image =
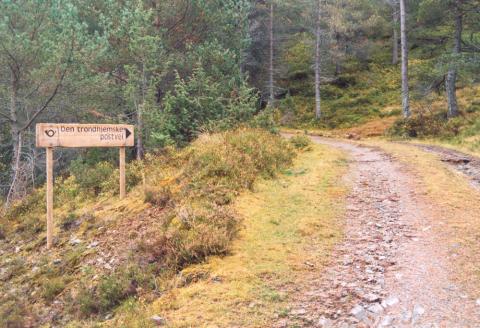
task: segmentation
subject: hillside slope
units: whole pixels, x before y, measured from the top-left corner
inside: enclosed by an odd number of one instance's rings
[[[51,324],[63,326],[67,323],[82,327],[111,317],[115,308],[125,302],[137,299],[148,302],[174,287],[176,274],[192,264],[201,262],[211,255],[224,255],[230,252],[230,242],[235,239],[241,226],[241,218],[231,204],[241,190],[252,189],[259,178],[271,178],[290,165],[295,155],[294,146],[276,135],[260,130],[241,129],[233,132],[203,136],[182,151],[170,150],[129,165],[128,172],[131,190],[126,200],[119,200],[114,193],[118,172],[114,170],[102,184],[102,172],[108,172],[108,163],[100,163],[84,176],[58,177],[55,189],[55,248],[50,251],[45,248],[45,192],[43,187],[16,205],[2,218],[0,245],[0,327],[34,327]]]

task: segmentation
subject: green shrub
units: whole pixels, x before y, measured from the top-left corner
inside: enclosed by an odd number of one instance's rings
[[[150,187],[145,190],[144,195],[144,201],[160,208],[164,208],[168,205],[171,200],[172,196],[172,192],[168,186],[164,186],[157,189],[154,189]]]
[[[74,213],[69,213],[69,214],[60,219],[61,225],[60,223],[61,228],[65,231],[69,230],[73,227],[74,227],[76,222],[78,218],[76,214]]]
[[[207,256],[227,254],[230,242],[237,232],[239,227],[239,220],[236,214],[230,207],[204,204],[203,206],[184,206],[177,208],[176,215],[171,222],[166,233],[153,240],[148,243],[142,245],[142,252],[148,253],[147,257],[165,267],[177,272],[189,264],[202,262]]]
[[[99,308],[97,300],[96,294],[83,283],[79,288],[78,294],[76,296],[75,301],[78,307],[79,312],[86,317],[90,316],[99,312]]]
[[[2,327],[15,328],[22,328],[27,327],[27,318],[28,314],[27,307],[24,301],[18,297],[14,296],[8,296],[4,298],[0,304],[0,324]]]
[[[128,287],[128,282],[124,280],[122,276],[116,275],[103,277],[98,287],[97,288],[98,292],[97,293],[99,309],[103,312],[107,311],[121,303],[126,297],[127,295],[126,291]]]
[[[107,275],[102,276],[97,286],[89,287],[84,283],[81,286],[75,300],[79,310],[84,316],[90,316],[94,314],[103,314],[111,310],[122,303],[126,299],[136,294],[139,281],[136,279],[140,275],[140,271],[133,269],[130,267],[121,267],[117,272]],[[140,282],[146,283],[143,279]]]
[[[480,101],[474,101],[466,108],[466,112],[469,113],[473,113],[480,112]]]
[[[17,232],[26,234],[31,237],[31,236],[36,235],[46,230],[46,224],[44,218],[36,215],[36,213],[29,213],[21,217],[18,217],[19,223],[16,229]]]
[[[167,93],[163,101],[163,109],[150,113],[151,134],[150,138],[152,143],[158,146],[164,146],[173,144],[184,145],[193,140],[203,132],[208,131],[212,132],[219,131],[234,127],[243,122],[247,122],[254,115],[257,96],[247,85],[246,81],[242,77],[237,81],[220,75],[215,79],[211,76],[200,66],[195,69],[192,75],[186,81],[177,74],[174,89]]]
[[[166,176],[162,175],[157,187],[148,188],[145,196],[147,202],[164,204],[168,199],[173,200],[174,209],[164,214],[166,232],[144,244],[139,244],[139,251],[143,258],[149,258],[161,267],[176,271],[192,263],[197,263],[212,255],[221,255],[227,253],[230,242],[239,229],[239,219],[233,209],[228,205],[241,190],[252,188],[255,182],[260,176],[271,177],[277,172],[290,165],[295,154],[292,145],[280,136],[263,130],[242,128],[229,132],[203,135],[181,152],[177,158],[162,161],[176,167],[169,173],[176,178],[171,180],[173,185],[165,187]]]
[[[435,112],[421,108],[416,110],[412,116],[406,119],[402,118],[397,120],[389,130],[389,135],[394,136],[411,138],[418,137],[453,137],[459,135],[461,126],[464,124],[462,118],[447,119],[446,113],[440,112]]]
[[[10,207],[6,213],[6,218],[11,219],[17,219],[29,213],[33,212],[37,210],[40,211],[45,208],[45,199],[46,195],[45,192],[45,188],[41,188],[30,194],[24,198],[20,201],[16,202]]]
[[[106,162],[100,162],[93,166],[90,165],[80,160],[76,160],[71,163],[70,167],[70,171],[73,176],[75,176],[75,179],[80,189],[84,192],[95,196],[99,195],[102,191],[102,182],[106,181],[110,179],[114,173],[115,169],[112,163]]]
[[[276,171],[290,164],[294,155],[293,151],[286,141],[280,137],[262,130],[240,129],[233,132],[211,135],[203,135],[197,140],[185,151],[184,155],[186,162],[181,178],[185,187],[184,192],[214,198],[227,196],[233,194],[244,188],[252,188],[254,182],[258,176],[273,176]]]
[[[48,279],[45,280],[42,284],[42,297],[48,302],[50,302],[54,300],[56,296],[58,296],[65,288],[69,280],[68,277],[61,276],[63,277],[56,277]]]
[[[263,130],[247,129],[240,129],[236,131],[227,133],[226,138],[227,142],[233,146],[239,153],[246,154],[250,157],[256,171],[254,174],[266,177],[273,177],[278,171],[291,164],[295,154],[293,149],[286,140],[280,136],[268,132]],[[240,162],[238,166],[244,166]]]
[[[263,129],[272,133],[278,133],[278,129],[274,115],[274,110],[268,108],[261,111],[261,112],[254,116],[252,120],[250,121],[250,125],[252,128],[256,128]]]
[[[140,161],[132,161],[126,165],[125,172],[126,186],[127,190],[130,190],[142,182],[142,175],[144,168],[144,164]],[[117,195],[119,192],[119,170],[117,167],[106,179],[98,182],[102,194],[113,195]]]
[[[298,135],[294,136],[289,140],[292,145],[297,149],[304,150],[310,148],[310,147],[312,143],[311,139],[308,136],[304,135]]]

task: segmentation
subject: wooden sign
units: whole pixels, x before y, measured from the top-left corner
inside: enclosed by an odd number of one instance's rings
[[[125,167],[125,147],[129,147],[134,146],[134,128],[132,125],[94,124],[61,124],[41,123],[36,125],[36,146],[46,148],[47,192],[46,198],[47,204],[47,248],[51,249],[53,241],[53,147],[79,148],[90,147],[119,147],[119,171],[120,199],[125,198],[126,194]]]
[[[70,148],[93,147],[128,147],[134,145],[134,127],[130,125],[96,124],[54,124],[42,123],[36,125],[36,139],[37,147],[65,147]]]

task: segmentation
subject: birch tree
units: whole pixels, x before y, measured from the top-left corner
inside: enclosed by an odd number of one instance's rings
[[[271,0],[269,10],[269,58],[268,81],[269,103],[270,108],[274,106],[275,97],[274,88],[274,5],[273,0]]]
[[[393,30],[392,37],[392,63],[393,65],[397,65],[399,60],[398,53],[398,45],[399,41],[398,36],[399,11],[399,7],[398,0],[391,0],[390,2],[392,9]]]
[[[400,11],[401,33],[401,42],[402,64],[401,70],[402,84],[402,108],[403,116],[406,118],[410,117],[411,113],[410,111],[409,96],[409,91],[408,68],[408,59],[407,24],[406,0],[400,0]]]
[[[315,111],[316,119],[320,119],[322,114],[321,107],[321,98],[320,85],[321,63],[321,43],[322,35],[321,24],[322,0],[318,0],[317,7],[317,13],[315,33],[316,40],[315,43]]]
[[[48,111],[59,94],[72,66],[84,58],[79,52],[81,48],[92,50],[96,36],[87,37],[86,25],[81,22],[77,7],[69,1],[59,0],[44,2],[25,0],[23,1],[1,1],[0,6],[0,65],[0,81],[5,85],[9,100],[0,106],[0,116],[7,122],[10,132],[12,144],[11,169],[11,181],[6,202],[7,207],[11,200],[25,193],[26,185],[20,186],[20,175],[25,174],[22,169],[24,161],[28,156],[22,152],[26,142],[25,138],[34,124],[39,119]]]
[[[447,97],[448,109],[448,116],[449,118],[458,116],[459,112],[456,91],[457,70],[454,63],[449,65],[451,66],[449,69],[446,76],[445,83]],[[461,7],[461,0],[453,0],[452,4],[454,16],[454,44],[452,52],[452,57],[456,57],[459,56],[462,50],[462,42],[463,20],[463,15]]]

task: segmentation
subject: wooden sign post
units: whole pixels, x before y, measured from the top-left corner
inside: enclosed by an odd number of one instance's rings
[[[41,123],[36,125],[36,146],[46,148],[47,193],[46,197],[47,205],[47,248],[51,249],[53,242],[53,147],[77,148],[98,147],[119,147],[119,166],[120,176],[119,180],[120,190],[120,198],[126,198],[126,192],[125,167],[126,147],[134,146],[134,127],[130,125],[92,124],[57,124]]]

